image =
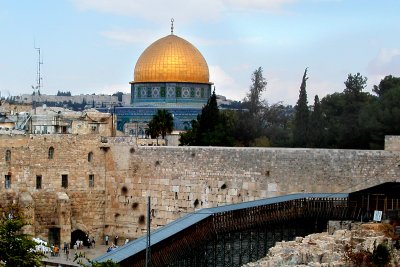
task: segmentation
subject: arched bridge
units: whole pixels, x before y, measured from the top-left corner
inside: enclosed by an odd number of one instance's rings
[[[295,194],[230,205],[198,210],[152,232],[151,237],[151,266],[240,266],[246,263],[257,260],[265,256],[269,248],[274,246],[275,242],[285,240],[292,240],[297,236],[304,236],[311,233],[325,231],[329,220],[372,220],[373,210],[382,210],[386,218],[393,216],[398,218],[400,207],[400,183],[386,183],[372,188],[348,194]],[[145,266],[146,256],[146,235],[97,258],[96,261],[105,261],[109,259],[119,262],[121,266]]]

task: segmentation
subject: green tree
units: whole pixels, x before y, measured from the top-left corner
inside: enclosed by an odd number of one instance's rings
[[[148,129],[146,131],[146,135],[150,136],[153,140],[154,139],[158,138],[160,134],[159,127],[158,127],[156,122],[152,119],[148,124]]]
[[[355,75],[349,74],[347,80],[344,82],[346,87],[342,93],[336,93],[324,97],[321,101],[321,107],[326,124],[325,139],[327,147],[351,149],[370,149],[371,133],[367,126],[372,122],[366,115],[366,108],[374,102],[377,99],[368,93],[362,92],[366,85],[366,79],[358,73]]]
[[[28,235],[23,233],[23,228],[26,224],[15,206],[3,212],[3,215],[0,219],[0,266],[11,266],[22,267],[43,266],[42,261],[43,253],[35,251],[36,242],[33,241]]]
[[[369,149],[369,141],[370,137],[368,132],[364,130],[363,123],[360,116],[363,108],[370,102],[373,101],[373,97],[368,93],[361,92],[366,86],[367,78],[358,73],[354,75],[349,74],[347,79],[344,83],[346,87],[343,92],[344,102],[343,112],[340,117],[340,122],[338,140],[339,148]]]
[[[316,95],[314,99],[313,112],[312,110],[309,123],[308,142],[308,147],[324,147],[324,128],[325,130],[324,120],[322,112],[321,106],[318,95]]]
[[[400,109],[399,105],[400,101],[400,78],[390,75],[383,78],[378,86],[374,85],[374,90],[378,95],[378,97],[363,109],[361,114],[362,118],[362,125],[370,134],[370,147],[374,149],[383,149],[385,135],[400,135]]]
[[[346,87],[345,86],[344,93],[347,94],[351,94],[356,95],[362,92],[362,91],[366,86],[367,78],[362,76],[360,73],[358,73],[354,75],[350,74],[348,74],[348,78],[347,79],[344,83]]]
[[[378,86],[376,85],[374,85],[373,90],[379,97],[383,96],[385,93],[389,91],[393,88],[400,87],[400,78],[398,77],[393,77],[392,75],[388,75],[381,80]]]
[[[328,95],[321,99],[321,108],[325,121],[325,128],[324,143],[326,147],[331,148],[340,148],[338,135],[341,131],[341,117],[344,111],[345,105],[344,93],[332,93],[334,94]]]
[[[124,93],[119,91],[111,95],[116,96],[117,96],[117,100],[120,102],[122,102],[123,95]]]
[[[269,140],[271,146],[278,146],[282,147],[291,145],[290,134],[290,124],[292,120],[293,114],[293,106],[286,106],[279,102],[269,106],[266,105],[263,112],[262,123],[260,124],[264,127],[261,130],[261,136],[265,135]]]
[[[300,87],[299,98],[295,107],[295,114],[293,128],[293,142],[294,146],[299,147],[304,147],[307,145],[308,135],[309,112],[308,105],[306,89],[306,81],[308,80],[307,73],[307,68],[306,68],[303,75],[302,82]]]
[[[382,244],[379,244],[374,250],[372,254],[372,261],[374,265],[379,267],[383,267],[388,265],[391,259],[391,254],[389,249],[386,245]]]
[[[244,101],[244,105],[249,109],[250,115],[258,115],[260,111],[262,106],[261,95],[263,91],[265,91],[267,85],[267,81],[266,80],[263,76],[263,71],[262,67],[260,67],[254,71],[251,78],[252,84],[245,100]]]
[[[217,104],[215,90],[214,90],[211,96],[206,105],[202,108],[202,112],[197,116],[197,120],[192,120],[192,128],[187,131],[186,133],[182,133],[180,137],[180,145],[193,145],[198,146],[202,145],[213,146],[233,146],[234,142],[234,138],[232,136],[232,125],[233,120],[229,115],[224,113],[220,114]]]
[[[157,138],[157,142],[158,142],[158,138],[160,135],[164,139],[167,134],[172,132],[173,130],[173,118],[172,114],[168,111],[164,109],[159,109],[152,119],[149,123],[148,125],[147,134],[151,136],[151,138]]]
[[[258,135],[260,127],[260,122],[255,116],[251,116],[248,111],[243,110],[239,110],[235,112],[235,123],[232,130],[236,145],[239,146],[243,146],[247,147],[251,145],[254,140]]]

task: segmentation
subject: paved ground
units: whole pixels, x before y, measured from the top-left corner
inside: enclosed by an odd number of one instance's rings
[[[44,261],[47,265],[48,266],[57,266],[57,264],[61,264],[62,267],[79,266],[76,262],[73,261],[75,256],[75,250],[71,248],[70,252],[69,257],[67,260],[66,254],[61,250],[61,251],[59,256],[55,256],[47,255],[48,258],[45,258]],[[105,253],[106,253],[107,247],[108,246],[102,245],[97,245],[95,246],[97,247],[88,249],[88,248],[79,249],[76,251],[77,253],[82,252],[86,254],[86,257],[92,260],[97,257]]]

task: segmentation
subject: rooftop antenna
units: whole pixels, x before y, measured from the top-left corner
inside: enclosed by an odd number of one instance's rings
[[[175,19],[171,18],[171,35],[173,35],[174,25],[173,27],[174,20]]]
[[[35,41],[34,43],[34,49],[36,49],[38,53],[37,71],[36,77],[36,81],[37,83],[35,87],[32,86],[34,90],[34,94],[36,89],[37,90],[39,95],[40,95],[40,90],[42,87],[41,67],[42,63],[43,65],[43,60],[41,56],[41,51],[40,47],[36,47]]]
[[[35,99],[36,101],[39,95],[40,97],[40,90],[42,87],[41,67],[42,63],[43,64],[40,47],[36,47],[36,43],[34,39],[34,48],[38,53],[37,71],[36,76],[36,86],[32,86],[33,92],[32,101],[32,105],[35,113],[36,115],[36,106]]]

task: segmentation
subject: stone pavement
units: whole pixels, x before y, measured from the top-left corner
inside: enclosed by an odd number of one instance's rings
[[[69,259],[66,258],[66,254],[61,250],[59,256],[52,256],[48,253],[47,258],[43,258],[44,266],[58,266],[59,263],[62,267],[66,267],[79,266],[76,262],[73,261],[75,256],[75,251],[74,249],[70,249]],[[86,254],[86,257],[92,260],[97,257],[107,252],[107,246],[103,245],[96,245],[96,247],[94,248],[89,248],[91,249],[85,248],[79,249],[78,248],[77,253],[81,252]]]

